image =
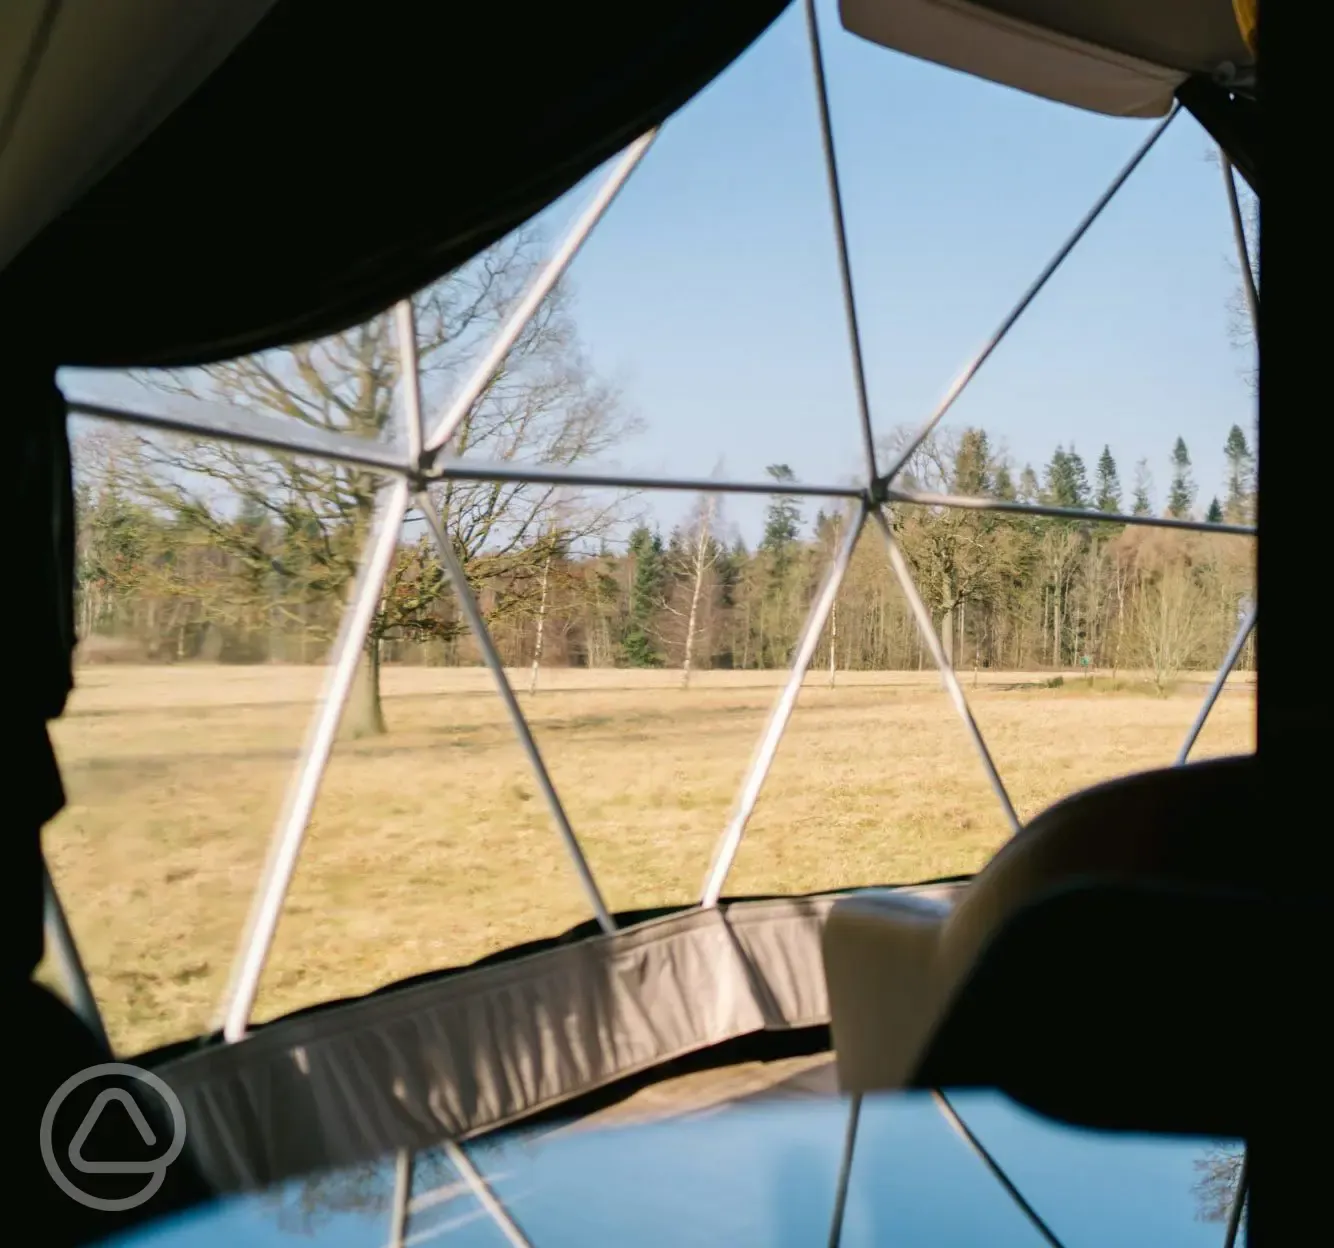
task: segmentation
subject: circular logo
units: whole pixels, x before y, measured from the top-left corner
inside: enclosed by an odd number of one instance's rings
[[[45,1165],[54,1182],[68,1197],[89,1208],[112,1213],[137,1208],[152,1198],[163,1185],[167,1168],[181,1155],[186,1139],[185,1112],[177,1096],[159,1076],[132,1065],[114,1062],[96,1065],[73,1075],[59,1086],[47,1105],[40,1124],[40,1148]],[[114,1199],[96,1197],[79,1189],[64,1172],[55,1153],[52,1137],[56,1113],[74,1090],[93,1079],[113,1076],[135,1079],[153,1089],[169,1108],[173,1126],[172,1142],[162,1156],[146,1161],[90,1161],[81,1156],[83,1147],[101,1115],[112,1102],[118,1103],[130,1118],[146,1146],[154,1146],[158,1139],[135,1099],[121,1087],[110,1087],[98,1094],[72,1138],[68,1150],[68,1162],[74,1170],[84,1174],[138,1174],[151,1176],[143,1188],[131,1196]]]

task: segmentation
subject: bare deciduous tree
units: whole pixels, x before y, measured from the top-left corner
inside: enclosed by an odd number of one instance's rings
[[[1194,549],[1164,531],[1142,530],[1125,532],[1119,540],[1118,556],[1128,562],[1131,570],[1129,624],[1131,639],[1138,662],[1151,673],[1154,683],[1162,690],[1198,657],[1203,638],[1202,603],[1194,581]]]
[[[838,601],[837,596],[830,607],[829,630],[828,678],[829,689],[836,688],[837,668],[838,621]],[[831,559],[839,546],[842,533],[843,517],[836,512],[830,519],[830,539],[829,543]]]
[[[696,643],[700,625],[700,608],[707,578],[723,552],[714,537],[718,511],[718,499],[716,495],[705,495],[699,500],[684,534],[684,566],[674,570],[681,574],[689,587],[682,661],[682,689],[688,689],[692,673]]]
[[[895,529],[928,607],[940,622],[939,631],[943,650],[953,663],[956,656],[955,631],[962,609],[968,601],[994,596],[1010,571],[1015,547],[1010,536],[1013,526],[997,513],[940,507],[895,507]],[[994,493],[994,479],[1000,460],[981,431],[968,430],[958,437],[937,432],[922,442],[908,462],[905,475],[909,484],[928,491],[988,495]],[[902,431],[891,438],[891,448],[902,443]]]
[[[529,686],[529,695],[537,693],[545,635],[545,628],[550,589],[551,566],[555,551],[554,535],[548,540],[540,577],[535,639]]]
[[[1217,1145],[1210,1148],[1196,1163],[1198,1177],[1195,1188],[1199,1204],[1199,1216],[1203,1221],[1216,1222],[1227,1221],[1231,1215],[1233,1204],[1238,1195],[1245,1152],[1241,1147]]]
[[[355,574],[380,482],[367,470],[260,453],[221,444],[144,438],[140,494],[153,505],[183,519],[251,572],[251,592],[276,612],[294,615],[312,598],[342,595]],[[594,376],[582,357],[566,290],[557,288],[525,329],[504,365],[457,429],[450,451],[498,462],[565,465],[596,458],[631,428],[617,394]],[[165,377],[154,376],[150,383],[190,397],[220,399],[318,428],[373,439],[402,440],[393,408],[400,363],[390,316],[384,315],[334,337]],[[570,541],[605,528],[617,505],[582,506],[550,486],[452,480],[432,486],[430,493],[471,584],[504,583],[488,600],[493,614],[529,612],[547,556],[538,538],[561,502],[563,532]],[[521,235],[501,243],[466,268],[415,296],[418,352],[427,410],[452,391],[527,282],[537,260],[533,236]],[[344,726],[356,735],[383,730],[378,677],[381,643],[393,637],[453,637],[460,628],[447,583],[426,543],[419,540],[400,549],[375,618]],[[238,512],[252,523],[237,525]]]

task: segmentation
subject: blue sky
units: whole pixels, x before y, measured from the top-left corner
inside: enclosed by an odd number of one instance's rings
[[[597,366],[620,381],[647,428],[618,458],[621,466],[705,476],[721,461],[730,475],[758,476],[769,462],[786,461],[805,480],[839,478],[859,468],[858,425],[803,14],[798,4],[725,74],[670,123],[571,269],[581,329]],[[822,31],[873,415],[879,432],[922,420],[1153,125],[1085,114],[888,52],[843,32],[832,0],[822,3]],[[1170,446],[1179,432],[1191,448],[1203,507],[1221,485],[1221,446],[1232,423],[1252,428],[1253,402],[1243,377],[1246,358],[1229,343],[1227,303],[1238,273],[1226,201],[1207,138],[1190,116],[1179,117],[957,404],[949,423],[983,425],[1022,463],[1046,461],[1057,442],[1073,442],[1091,464],[1107,440],[1129,488],[1136,459],[1149,457],[1162,504]],[[584,187],[545,216],[553,228],[569,218],[589,192]],[[757,505],[735,501],[730,513],[752,531]],[[658,512],[668,524],[681,503],[666,499]]]
[[[671,121],[570,270],[580,330],[595,367],[618,382],[644,427],[613,458],[622,468],[694,476],[762,476],[767,463],[786,462],[805,480],[846,479],[860,468],[859,432],[803,12],[794,5],[742,59]],[[873,414],[879,434],[920,421],[1142,140],[1153,123],[1105,118],[1058,106],[886,51],[842,31],[833,0],[821,0],[824,46]],[[1188,115],[1178,119],[955,406],[950,425],[983,425],[1021,465],[1045,463],[1057,443],[1074,443],[1091,467],[1105,441],[1112,445],[1128,495],[1136,459],[1150,459],[1159,506],[1166,493],[1169,448],[1180,433],[1193,453],[1201,511],[1222,485],[1222,444],[1233,422],[1251,430],[1254,405],[1243,375],[1248,360],[1230,342],[1228,300],[1238,277],[1227,206],[1208,139]],[[588,198],[599,173],[543,214],[542,223],[554,238]],[[724,514],[751,539],[757,531],[762,500],[733,499]],[[692,501],[668,494],[652,499],[652,512],[666,528]]]

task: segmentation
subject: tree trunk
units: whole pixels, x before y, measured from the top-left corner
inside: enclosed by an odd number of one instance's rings
[[[1042,629],[1040,655],[1043,662],[1050,663],[1050,651],[1048,641],[1049,589],[1044,585],[1042,597]]]
[[[1053,653],[1056,670],[1061,672],[1063,665],[1062,642],[1062,630],[1063,626],[1061,584],[1058,576],[1054,589],[1053,608]]]
[[[682,668],[682,689],[688,689],[690,681],[698,613],[698,605],[703,574],[703,568],[697,564],[687,625]]]
[[[955,608],[952,604],[945,609],[942,620],[940,637],[942,650],[947,661],[953,668],[954,624],[954,616]]]
[[[549,552],[544,562],[540,585],[540,597],[533,657],[530,679],[529,694],[536,694],[538,687],[540,664],[543,650],[545,621],[547,612],[549,577],[551,556]]]
[[[1116,633],[1113,649],[1112,666],[1112,679],[1114,684],[1120,667],[1122,641],[1124,634],[1124,602],[1125,580],[1119,568],[1116,573],[1117,614]]]
[[[383,734],[386,730],[382,709],[380,683],[380,645],[377,638],[369,642],[356,669],[342,720],[343,736],[356,739]]]
[[[837,601],[832,604],[830,618],[829,659],[829,688],[833,689],[836,684],[837,660],[837,622],[838,618]]]
[[[698,620],[698,609],[706,570],[709,562],[708,557],[711,523],[713,515],[714,501],[711,497],[707,502],[700,517],[694,559],[692,592],[686,632],[682,670],[682,689],[689,688]]]

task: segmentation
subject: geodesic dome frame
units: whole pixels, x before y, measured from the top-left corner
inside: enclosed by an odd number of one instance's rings
[[[568,94],[570,124],[559,126],[537,176],[508,180],[490,202],[468,202],[445,224],[432,204],[402,223],[397,250],[370,263],[369,237],[394,228],[392,219],[371,220],[343,257],[346,285],[331,299],[315,268],[319,247],[306,247],[259,292],[244,289],[256,272],[223,247],[210,276],[234,299],[184,307],[170,296],[181,271],[151,239],[162,217],[127,218],[193,141],[203,162],[219,155],[200,135],[229,140],[226,106],[291,48],[312,8],[302,0],[234,19],[260,22],[232,58],[106,177],[34,238],[24,238],[0,283],[0,306],[52,308],[43,284],[58,256],[89,259],[98,294],[42,345],[41,361],[117,365],[193,363],[331,331],[398,300],[396,318],[404,369],[404,441],[392,447],[297,427],[249,411],[175,401],[150,412],[70,398],[63,411],[362,466],[388,479],[333,655],[326,687],[284,807],[221,1018],[221,1044],[167,1056],[159,1068],[183,1098],[192,1124],[192,1150],[220,1191],[449,1139],[467,1171],[460,1143],[690,1053],[761,1032],[781,1033],[828,1023],[818,934],[834,897],[726,901],[725,883],[853,550],[867,524],[879,529],[895,576],[1012,829],[1021,826],[885,517],[893,503],[1012,511],[1068,519],[1253,534],[1249,527],[1123,515],[917,491],[901,483],[902,469],[1180,110],[1187,106],[1220,141],[1244,274],[1251,274],[1230,160],[1258,190],[1258,156],[1251,124],[1253,65],[1234,22],[1223,40],[1219,4],[1178,6],[1207,14],[1211,43],[1110,31],[1107,15],[1049,22],[1063,59],[988,61],[1000,27],[1015,48],[1043,29],[1044,6],[935,4],[884,6],[845,2],[844,24],[873,40],[1070,103],[1125,115],[1165,116],[891,463],[879,463],[873,441],[817,22],[806,4],[866,465],[860,485],[785,484],[781,492],[846,500],[853,510],[712,863],[697,908],[652,917],[611,915],[541,757],[449,539],[425,494],[429,483],[452,478],[774,494],[773,482],[664,479],[481,463],[449,454],[450,438],[675,109],[749,44],[787,4],[678,5],[680,40],[666,52],[646,52],[631,23],[621,27],[625,60],[647,57],[646,71],[597,85],[610,104],[589,124],[587,102]],[[403,516],[414,502],[426,518],[440,558],[502,696],[593,914],[596,931],[504,959],[250,1030],[250,1013],[337,726]],[[421,409],[410,291],[459,263],[555,198],[637,133],[463,387],[433,424]],[[100,1032],[95,1004],[48,876],[48,923],[84,1021]],[[1256,618],[1251,609],[1178,757],[1183,764]],[[150,289],[135,291],[133,313],[116,319],[105,300],[130,283],[129,259],[145,263]],[[599,1021],[594,1034],[570,1036],[543,1021],[575,1016]],[[330,21],[332,54],[365,33]],[[546,27],[532,36],[533,59],[554,61]],[[991,42],[960,34],[959,17],[979,20]],[[498,130],[484,127],[472,155],[482,164]],[[922,890],[943,900],[963,886],[949,883]],[[586,5],[581,18],[604,20],[611,6]],[[572,57],[583,28],[562,33]],[[286,245],[278,229],[265,262]],[[261,84],[252,107],[272,102]],[[135,245],[111,247],[118,230]],[[532,89],[552,89],[548,73]]]

